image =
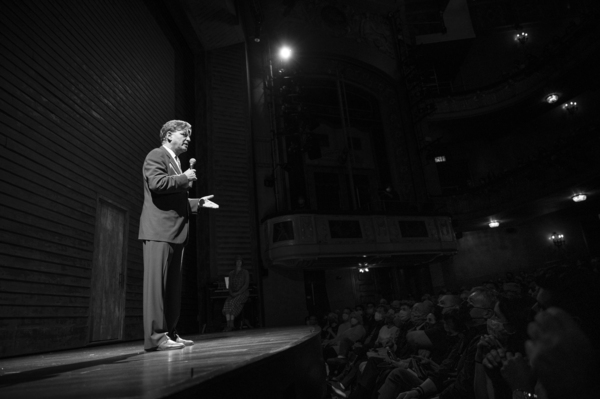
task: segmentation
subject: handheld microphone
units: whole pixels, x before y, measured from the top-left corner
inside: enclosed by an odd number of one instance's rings
[[[194,158],[190,158],[189,162],[190,168],[190,169],[194,169],[194,166],[196,162],[196,159]],[[190,181],[189,184],[189,188],[192,188],[193,184],[193,181]]]

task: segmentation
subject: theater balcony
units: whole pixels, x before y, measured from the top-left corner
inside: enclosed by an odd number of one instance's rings
[[[456,253],[457,245],[450,218],[446,216],[357,215],[353,214],[328,214],[303,213],[280,215],[265,219],[262,224],[265,257],[270,264],[285,267],[305,269],[321,269],[359,267],[398,266],[408,266],[427,263],[442,256]]]

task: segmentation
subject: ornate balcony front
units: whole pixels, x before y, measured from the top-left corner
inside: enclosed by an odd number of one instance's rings
[[[455,253],[457,247],[450,217],[439,216],[356,215],[350,214],[309,214],[303,213],[273,217],[263,222],[263,229],[266,257],[271,265],[299,268],[329,268],[358,267],[359,263],[363,264],[368,263],[369,267],[414,265],[427,263],[440,256]]]

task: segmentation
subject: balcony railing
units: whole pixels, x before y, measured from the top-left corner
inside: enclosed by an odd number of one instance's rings
[[[266,256],[271,264],[292,267],[355,267],[360,263],[367,263],[373,266],[424,263],[438,256],[456,252],[456,242],[450,217],[440,216],[359,215],[353,214],[290,214],[270,218],[263,222],[264,239]]]

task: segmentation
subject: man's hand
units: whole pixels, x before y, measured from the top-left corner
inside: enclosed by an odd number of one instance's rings
[[[490,369],[502,367],[505,356],[505,349],[500,348],[498,349],[493,349],[488,352],[483,361],[483,365]]]
[[[490,335],[482,335],[477,345],[477,351],[475,360],[481,362],[482,362],[485,357],[489,352],[490,350],[495,349],[501,348],[502,346],[496,338]]]
[[[195,181],[197,180],[196,173],[194,169],[188,169],[183,173],[187,178],[189,182],[191,181]]]
[[[210,196],[201,197],[199,200],[199,206],[205,208],[211,208],[215,209],[219,208],[219,205],[209,200],[209,199],[214,197],[214,195],[208,195]]]

